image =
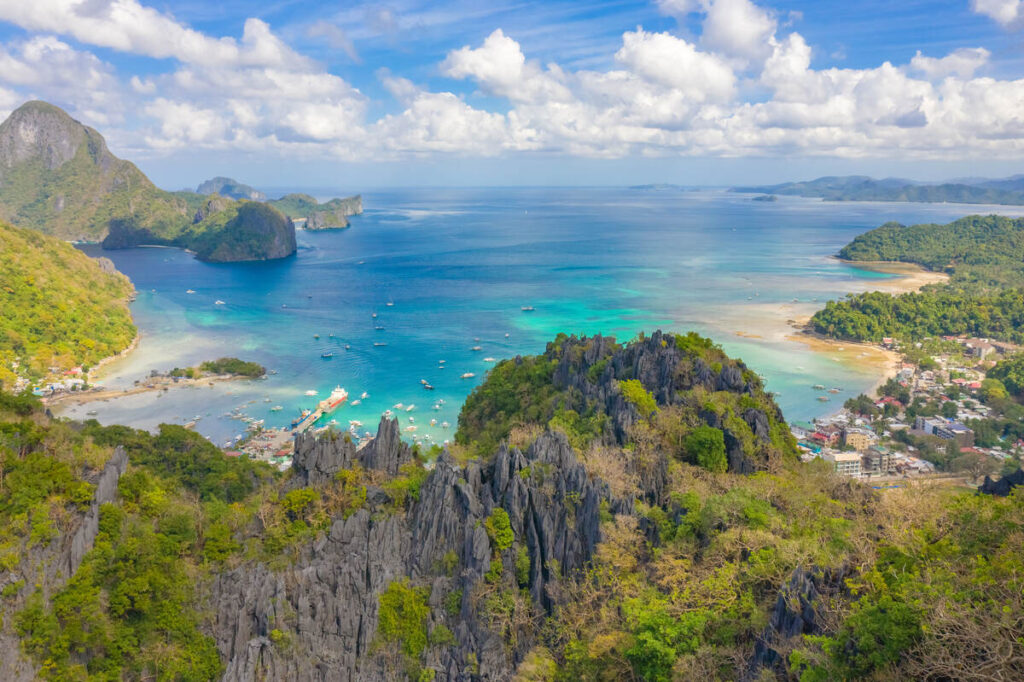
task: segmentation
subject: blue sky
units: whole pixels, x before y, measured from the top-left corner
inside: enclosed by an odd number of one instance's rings
[[[177,189],[218,173],[269,187],[332,187],[406,185],[631,184],[645,182],[724,184],[773,181],[852,172],[934,179],[965,175],[1005,175],[1024,171],[1024,0],[815,2],[730,0],[653,0],[649,2],[423,2],[403,0],[387,3],[100,0],[0,0],[0,110],[8,112],[29,98],[47,99],[103,132],[115,152],[138,163],[158,184]]]

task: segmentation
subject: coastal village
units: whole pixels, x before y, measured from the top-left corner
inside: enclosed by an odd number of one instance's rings
[[[833,466],[837,473],[883,487],[908,478],[937,478],[961,477],[971,484],[1002,471],[1016,470],[1024,453],[1024,439],[987,439],[985,443],[977,442],[975,430],[1000,416],[986,403],[990,397],[985,373],[999,360],[1019,352],[1017,345],[986,339],[947,336],[940,339],[927,339],[907,347],[891,338],[883,339],[883,347],[905,354],[897,375],[878,388],[878,396],[859,396],[846,401],[843,408],[806,426],[791,426],[806,461],[821,459]],[[812,390],[825,391],[825,386],[815,386]]]

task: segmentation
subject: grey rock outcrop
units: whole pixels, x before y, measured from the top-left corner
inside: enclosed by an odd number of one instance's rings
[[[605,483],[589,477],[563,434],[547,432],[525,451],[501,447],[491,460],[460,465],[444,452],[419,489],[419,496],[402,511],[381,507],[372,502],[347,518],[335,518],[327,534],[302,551],[299,562],[277,573],[258,563],[244,565],[218,577],[210,592],[215,611],[214,637],[226,663],[225,681],[234,682],[257,680],[333,681],[402,679],[404,672],[378,643],[379,596],[393,581],[406,577],[430,589],[430,629],[443,625],[453,631],[455,642],[427,648],[424,664],[435,671],[437,680],[508,679],[534,639],[535,620],[511,648],[491,624],[480,605],[499,590],[515,595],[522,586],[530,595],[538,619],[554,605],[550,583],[574,576],[589,560],[600,537],[601,512],[631,513],[633,501],[614,499]],[[341,437],[297,438],[293,486],[322,483],[357,462],[365,469],[394,473],[414,455],[398,436],[397,421],[384,420],[374,441],[360,449]],[[499,553],[491,545],[483,523],[497,506],[507,511],[517,544]],[[515,574],[516,548],[524,548],[531,565],[523,585]],[[495,560],[505,564],[497,585],[484,579]]]
[[[96,487],[88,511],[72,518],[72,526],[46,545],[23,548],[20,566],[11,571],[0,571],[0,589],[8,588],[13,591],[0,601],[0,680],[15,682],[36,680],[38,671],[36,665],[22,656],[19,637],[12,630],[12,616],[24,607],[26,598],[34,591],[37,582],[47,596],[59,590],[78,569],[84,556],[92,547],[99,530],[99,518],[101,505],[117,500],[118,482],[128,463],[128,458],[123,448],[117,448],[98,475],[92,481]]]

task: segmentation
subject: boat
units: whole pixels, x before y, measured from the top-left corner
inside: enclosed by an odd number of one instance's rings
[[[505,338],[509,338],[510,336],[510,334],[509,333],[505,333]]]
[[[813,391],[814,390],[825,390],[825,386],[820,384],[816,384],[812,386]]]
[[[279,412],[283,410],[283,406],[278,405],[273,407],[269,410],[272,412]]]
[[[195,290],[189,289],[187,291],[186,289],[186,294],[194,294],[197,292],[193,291]]]
[[[480,342],[481,339],[478,337],[474,337],[474,342]]]
[[[332,391],[329,397],[319,403],[319,409],[325,413],[330,413],[348,399],[348,392],[343,388],[339,386]]]
[[[492,357],[487,357],[483,359],[486,362],[496,362],[496,359]]]
[[[472,351],[481,351],[483,347],[479,346],[475,346],[470,349]]]
[[[219,299],[215,301],[215,305],[225,305],[225,302]]]
[[[360,399],[365,399],[369,397],[369,396],[368,392],[364,391],[360,396]]]
[[[350,404],[353,406],[356,406],[360,404],[361,404],[362,401],[359,399],[355,399],[357,400],[353,400]]]
[[[350,427],[357,428],[364,426],[362,422],[357,420],[351,420],[349,421]]]
[[[327,351],[329,352],[325,352],[321,353],[321,358],[326,359],[334,358],[333,357],[333,352]]]
[[[312,410],[304,409],[300,414],[300,416],[291,422],[288,429],[293,429],[300,425],[306,418],[310,416]]]
[[[441,425],[443,429],[447,429],[451,426],[450,425],[447,421],[443,421]]]
[[[98,412],[95,410],[91,410],[86,413],[89,416],[94,416],[98,415]]]
[[[376,331],[382,331],[385,329],[384,327],[380,325],[376,325],[375,328]]]
[[[446,362],[446,360],[442,359],[437,362],[440,364],[445,364]]]
[[[372,312],[372,318],[375,319],[379,316],[378,315],[375,311],[373,314]]]
[[[351,346],[348,344],[345,345],[345,350],[350,350]]]
[[[416,404],[409,404],[405,409],[405,411],[410,412],[414,410],[416,406],[414,405]]]
[[[317,395],[317,391],[315,390],[309,390],[305,391],[305,396],[313,396]]]
[[[392,301],[388,301],[387,303],[386,301],[386,306],[390,307],[394,306],[394,302]]]
[[[827,402],[831,399],[827,396],[820,396],[816,399],[821,402]]]
[[[314,339],[318,340],[320,337],[320,335],[318,334],[314,334]]]
[[[393,415],[392,411],[389,409],[384,411],[383,416],[389,418]]]
[[[413,432],[417,430],[417,426],[413,425],[410,425],[405,428],[406,433],[407,432]]]
[[[378,347],[388,346],[386,342],[375,342],[374,341],[373,346]]]
[[[466,372],[461,375],[461,378],[466,379],[475,377],[475,373],[471,372]]]
[[[400,403],[396,403],[393,407],[395,409],[404,409],[404,407],[405,407],[403,403],[399,402]]]
[[[835,394],[840,393],[842,389],[836,387],[828,389],[828,393]]]
[[[527,312],[532,312],[536,309],[532,306],[522,306],[520,311]]]
[[[431,426],[435,426],[437,425],[437,421],[436,418],[430,420],[430,424]]]
[[[430,384],[424,384],[423,387],[426,390],[434,390],[434,386]]]
[[[421,379],[421,384],[424,385],[428,384],[428,381],[425,379]]]
[[[410,423],[414,423],[415,422],[415,418],[411,416],[407,418]]]

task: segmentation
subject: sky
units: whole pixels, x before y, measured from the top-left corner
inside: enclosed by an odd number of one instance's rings
[[[617,185],[659,182],[698,185],[766,183],[852,173],[934,180],[962,176],[1000,177],[1024,171],[1024,0],[814,0],[678,0],[569,2],[564,0],[321,2],[305,0],[0,0],[0,114],[5,115],[30,98],[50,101],[104,134],[113,152],[136,162],[158,184],[170,189],[193,186],[207,177],[224,174],[261,187],[365,189],[388,186]]]

